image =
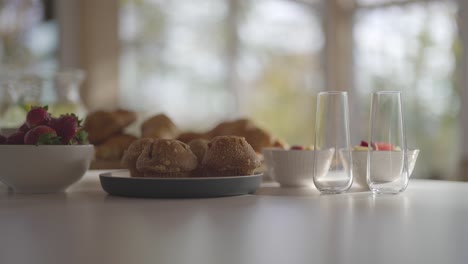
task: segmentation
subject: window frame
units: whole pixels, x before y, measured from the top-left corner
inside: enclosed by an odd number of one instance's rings
[[[113,109],[119,106],[119,62],[120,50],[118,28],[119,5],[117,0],[82,1],[80,0],[72,0],[60,1],[56,0],[55,5],[59,27],[59,38],[60,42],[59,46],[58,59],[60,68],[80,68],[84,69],[87,75],[84,83],[81,89],[81,96],[84,103],[90,111],[104,108]]]
[[[460,0],[458,1],[459,9],[458,15],[459,25],[459,33],[462,44],[462,54],[461,58],[458,62],[458,76],[459,90],[461,94],[461,103],[459,115],[460,125],[460,139],[461,143],[460,156],[460,163],[458,177],[461,180],[468,181],[468,176],[463,172],[468,170],[468,1]]]

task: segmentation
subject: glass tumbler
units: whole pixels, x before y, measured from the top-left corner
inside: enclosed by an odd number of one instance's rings
[[[350,142],[348,103],[348,97],[346,92],[334,91],[329,92],[322,92],[318,94],[317,101],[317,105],[315,131],[315,141],[314,148],[315,152],[314,161],[314,173],[313,180],[316,187],[321,193],[339,193],[346,192],[351,186],[353,181],[352,166],[352,154]]]
[[[407,187],[409,175],[408,172],[408,166],[406,140],[402,106],[401,92],[397,91],[380,91],[372,94],[371,105],[369,151],[368,151],[367,174],[367,182],[371,191],[375,193],[388,193],[393,194],[403,192]]]

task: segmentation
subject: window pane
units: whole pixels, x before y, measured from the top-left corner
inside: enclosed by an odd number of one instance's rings
[[[224,83],[227,74],[224,63],[225,51],[224,46],[225,38],[225,19],[227,12],[227,2],[217,0],[195,1],[134,1],[122,1],[121,10],[121,37],[123,48],[121,58],[122,104],[126,107],[151,114],[163,111],[167,113],[179,123],[189,126],[203,125],[206,120],[216,119],[218,115],[224,116],[234,109],[232,97]]]
[[[356,62],[355,74],[357,91],[362,103],[362,112],[368,113],[370,100],[369,93],[378,90],[403,90],[407,138],[408,146],[421,149],[420,157],[414,173],[415,177],[437,178],[451,176],[457,167],[459,138],[457,133],[458,129],[459,95],[455,87],[456,58],[459,53],[459,43],[457,37],[456,14],[457,8],[455,0],[426,3],[417,3],[400,7],[385,8],[359,12],[356,16],[355,35],[356,48],[355,52]],[[368,115],[362,118],[361,138],[366,138]]]
[[[292,142],[312,143],[313,135],[314,92],[322,89],[320,58],[323,41],[319,17],[309,5],[286,0],[205,1],[127,0],[121,2],[121,16],[120,35],[123,46],[121,60],[122,103],[125,107],[150,114],[164,111],[185,129],[205,129],[224,119],[250,115],[260,124]]]
[[[323,90],[323,82],[321,62],[321,53],[324,42],[320,18],[313,9],[309,6],[290,1],[276,0],[253,0],[244,3],[243,9],[244,13],[239,30],[241,42],[241,49],[238,62],[238,70],[241,84],[239,88],[242,92],[244,105],[242,110],[253,117],[257,122],[277,133],[281,137],[294,144],[313,144],[313,130],[315,107],[315,96],[318,91]]]

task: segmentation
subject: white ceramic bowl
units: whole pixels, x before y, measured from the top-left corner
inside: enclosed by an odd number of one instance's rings
[[[264,175],[265,179],[270,180],[274,180],[273,175],[273,167],[272,152],[275,150],[283,150],[282,148],[274,147],[269,147],[267,148],[263,148],[262,151],[263,158],[263,162],[262,166],[264,166],[263,171],[262,171]]]
[[[370,172],[377,177],[380,177],[388,179],[393,176],[388,174],[393,171],[399,171],[398,168],[403,166],[402,165],[400,152],[396,151],[392,152],[382,151],[378,152],[373,152],[373,162],[377,162],[377,165],[372,167],[376,169],[374,169]],[[354,184],[356,184],[363,188],[368,189],[366,176],[367,172],[367,151],[353,151],[352,155],[353,163],[353,170]],[[415,166],[419,153],[419,149],[413,149],[407,151],[408,161],[408,171],[410,177]],[[393,164],[388,162],[389,158],[391,158],[392,154],[395,161]]]
[[[0,145],[0,181],[14,189],[15,192],[24,193],[48,193],[64,191],[68,187],[83,177],[89,166],[94,154],[94,149],[93,145],[78,145],[74,146],[60,145],[43,145],[39,146],[29,145]]]
[[[327,170],[330,166],[334,152],[335,151],[322,151],[318,152],[313,150],[287,150],[270,148],[263,151],[267,167],[267,171],[273,179],[283,187],[304,187],[313,185],[314,163],[314,156],[318,153],[320,154],[318,164],[320,164],[319,170]]]

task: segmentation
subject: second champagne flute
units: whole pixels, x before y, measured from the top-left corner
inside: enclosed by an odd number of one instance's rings
[[[402,106],[401,92],[397,91],[381,91],[372,93],[370,125],[370,140],[371,144],[369,147],[367,167],[367,182],[371,191],[375,193],[388,193],[393,194],[402,192],[406,189],[408,182],[408,166],[405,130]]]
[[[350,141],[348,105],[347,92],[333,91],[331,92],[322,92],[318,94],[317,101],[316,121],[315,130],[315,140],[314,175],[313,179],[316,187],[321,193],[339,193],[346,192],[351,186],[353,181],[352,168],[352,156]]]

